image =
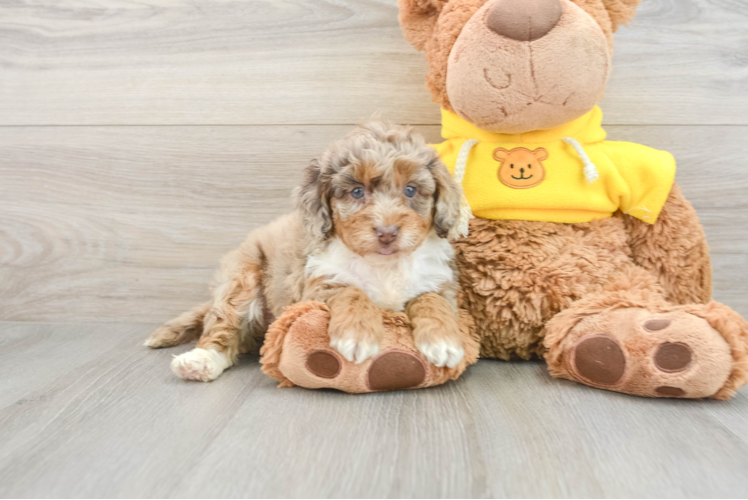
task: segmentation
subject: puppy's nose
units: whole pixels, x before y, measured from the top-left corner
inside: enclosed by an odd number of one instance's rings
[[[394,225],[389,225],[387,226],[381,226],[376,228],[376,232],[379,242],[383,244],[390,244],[396,240],[399,232],[399,227]]]
[[[519,41],[533,41],[543,37],[557,25],[562,15],[562,8],[560,0],[497,0],[490,8],[486,20],[487,26],[493,31],[502,36]]]

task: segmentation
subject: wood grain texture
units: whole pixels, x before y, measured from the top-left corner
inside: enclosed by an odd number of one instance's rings
[[[58,2],[53,0],[33,1],[0,1],[0,125],[187,124],[351,124],[381,110],[398,122],[436,124],[440,116],[424,87],[425,59],[404,41],[397,23],[396,0],[288,0],[248,2],[237,0],[186,2],[171,0]],[[608,124],[748,124],[748,5],[741,0],[645,0],[636,21],[617,34],[613,73],[604,107]]]
[[[208,298],[208,285],[221,256],[238,245],[249,231],[291,209],[290,194],[306,164],[351,127],[344,126],[278,127],[25,127],[4,129],[0,142],[0,248],[0,320],[163,322]],[[697,209],[706,228],[714,259],[716,297],[748,316],[748,209],[745,196],[748,184],[743,165],[748,127],[609,127],[610,138],[635,141],[671,151],[679,161],[678,180]],[[439,128],[431,126],[419,128],[432,141],[438,141]]]
[[[542,363],[481,361],[456,382],[426,390],[352,396],[333,391],[275,388],[277,382],[261,373],[256,358],[247,357],[212,384],[180,381],[167,367],[172,355],[188,347],[152,352],[139,344],[149,331],[148,325],[72,325],[0,323],[0,381],[13,380],[13,395],[3,394],[0,403],[0,497],[415,497],[743,497],[748,495],[748,394],[743,390],[732,402],[653,400],[606,392],[551,378]],[[7,359],[25,360],[24,364],[7,364]]]

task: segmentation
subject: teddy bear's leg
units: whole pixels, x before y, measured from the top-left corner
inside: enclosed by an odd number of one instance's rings
[[[653,275],[633,264],[602,292],[583,298],[555,316],[547,325],[545,338],[546,358],[552,375],[577,381],[592,386],[620,392],[652,397],[711,398],[726,399],[745,383],[748,376],[748,323],[727,306],[713,302],[706,304],[672,305],[664,299],[663,292]]]
[[[710,301],[712,293],[712,273],[709,250],[705,234],[693,207],[683,195],[678,185],[674,184],[667,200],[655,224],[648,224],[637,218],[621,215],[625,225],[634,263],[654,274],[664,290],[664,295],[669,302],[676,304],[706,303]]]

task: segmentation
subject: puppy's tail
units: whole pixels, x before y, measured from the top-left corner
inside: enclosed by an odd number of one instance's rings
[[[203,320],[210,308],[212,302],[206,302],[175,318],[165,324],[154,331],[145,342],[144,345],[153,348],[170,347],[194,341],[198,339],[202,333],[203,329]]]

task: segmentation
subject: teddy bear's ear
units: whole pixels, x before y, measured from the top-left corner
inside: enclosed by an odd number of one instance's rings
[[[494,150],[493,154],[493,158],[498,161],[503,162],[508,157],[509,153],[506,149],[502,148],[498,148]]]
[[[438,17],[447,0],[398,0],[399,12],[399,22],[403,31],[404,37],[418,50],[424,50],[425,45],[431,36]]]
[[[538,148],[533,151],[533,155],[535,156],[538,161],[543,161],[547,159],[549,155],[546,149],[542,148]]]
[[[603,4],[608,12],[614,33],[622,24],[627,23],[633,19],[636,13],[636,9],[642,0],[603,0]]]

